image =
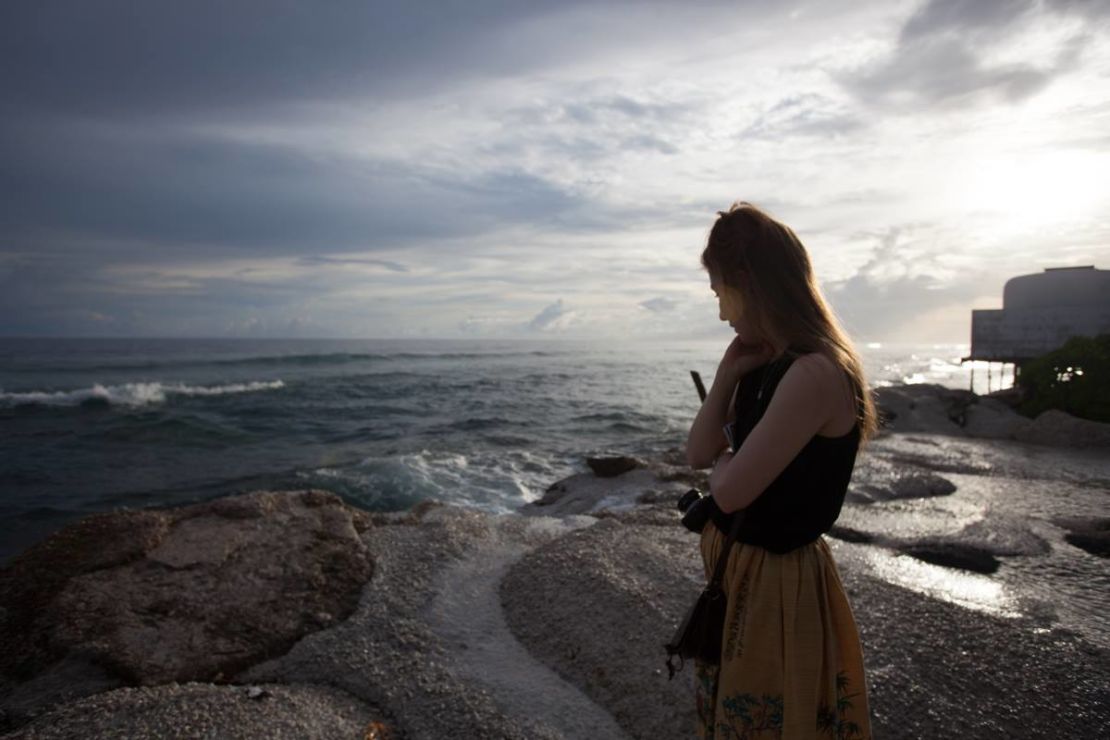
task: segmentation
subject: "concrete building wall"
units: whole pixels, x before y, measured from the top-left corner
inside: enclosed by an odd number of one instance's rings
[[[1003,291],[1003,310],[1032,309],[1037,308],[1074,307],[1078,309],[1106,307],[1110,299],[1110,270],[1099,270],[1092,267],[1076,267],[1072,268],[1048,268],[1044,272],[1011,278],[1005,283]]]
[[[1110,333],[1110,270],[1099,270],[1092,267],[1050,268],[1041,273],[1021,276],[1008,280],[1004,287],[1002,309],[972,310],[971,353],[967,359],[1018,362],[1036,357],[1061,347],[1071,336],[1092,336],[1102,333]]]

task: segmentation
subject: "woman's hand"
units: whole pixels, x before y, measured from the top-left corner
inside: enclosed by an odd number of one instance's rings
[[[738,380],[753,369],[769,362],[774,356],[774,349],[769,343],[761,341],[752,343],[746,342],[738,333],[726,350],[720,362],[718,373],[722,372],[731,378]]]

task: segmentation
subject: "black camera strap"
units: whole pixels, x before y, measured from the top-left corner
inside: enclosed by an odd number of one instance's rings
[[[739,530],[743,517],[743,511],[734,512],[734,520],[716,563],[712,577],[707,585],[706,590],[715,590],[720,591],[728,556],[732,546],[737,539]]]

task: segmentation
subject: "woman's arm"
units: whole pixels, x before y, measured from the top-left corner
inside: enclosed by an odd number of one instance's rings
[[[714,378],[713,383],[692,424],[686,444],[687,463],[694,469],[706,468],[712,464],[715,456],[729,445],[723,431],[724,424],[734,419],[735,394],[738,390],[740,375],[719,370]]]
[[[725,514],[748,507],[770,485],[831,417],[837,378],[835,365],[821,354],[809,354],[794,361],[775,389],[767,409],[735,455],[727,454],[721,456],[710,476],[709,488],[718,506]]]

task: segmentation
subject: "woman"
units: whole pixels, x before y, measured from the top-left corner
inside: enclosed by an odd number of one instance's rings
[[[700,738],[870,738],[870,726],[861,646],[854,618],[828,545],[823,537],[839,514],[859,448],[877,432],[876,412],[859,359],[820,292],[805,248],[791,229],[750,203],[738,202],[716,220],[701,258],[719,302],[721,320],[729,322],[737,334],[723,355],[711,388],[688,433],[687,458],[692,468],[710,468],[711,518],[702,531],[700,547],[708,580],[735,517],[743,518],[723,576],[727,603],[720,665],[696,662],[696,695]],[[731,424],[735,446],[730,449],[723,427]]]

